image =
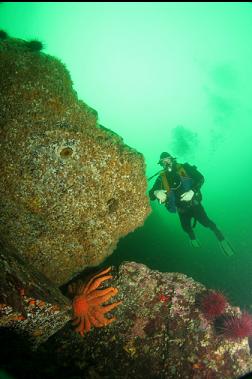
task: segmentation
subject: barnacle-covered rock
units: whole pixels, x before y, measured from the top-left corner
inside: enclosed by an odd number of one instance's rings
[[[62,284],[87,266],[96,266],[113,252],[119,239],[143,224],[150,210],[146,189],[145,165],[143,155],[124,144],[122,138],[108,129],[98,124],[96,111],[78,99],[68,71],[60,61],[31,47],[25,40],[7,38],[0,40],[0,146],[1,150],[0,171],[0,238],[9,246],[16,248],[19,254],[27,259],[55,283]]]
[[[71,306],[70,302],[51,281],[29,264],[22,259],[13,249],[7,248],[0,242],[0,336],[5,328],[7,333],[13,333],[25,339],[29,344],[31,348],[35,348],[64,326],[71,317]]]
[[[122,300],[121,306],[113,310],[113,315],[118,319],[107,327],[94,329],[83,338],[78,338],[68,325],[49,339],[43,347],[52,355],[60,368],[63,362],[66,367],[71,367],[73,375],[81,375],[87,378],[136,378],[189,379],[194,378],[235,379],[252,370],[252,358],[249,345],[248,338],[233,341],[218,333],[212,320],[206,319],[199,304],[199,300],[206,291],[205,287],[191,278],[181,273],[163,273],[149,269],[146,265],[133,262],[124,262],[119,268],[118,272],[113,273],[114,277],[108,285],[118,288],[117,300]],[[225,314],[235,315],[241,312],[239,308],[227,304]]]

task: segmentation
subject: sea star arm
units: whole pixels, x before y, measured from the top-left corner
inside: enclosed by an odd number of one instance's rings
[[[85,328],[84,328],[86,332],[89,332],[91,329],[91,323],[89,317],[89,315],[87,314],[84,315],[85,323]]]
[[[89,289],[87,286],[82,294],[86,295],[93,291],[97,289],[101,283],[113,277],[111,276],[113,275],[105,275],[107,276],[100,277],[94,280],[94,282],[90,284]]]
[[[97,320],[93,315],[89,314],[89,317],[90,321],[92,324],[93,325],[96,327],[103,327],[104,325],[104,324]]]
[[[103,315],[104,314],[108,312],[116,307],[121,304],[122,304],[122,301],[119,301],[111,304],[109,304],[105,306],[101,307],[101,311]]]
[[[107,276],[105,278],[107,279],[101,278],[100,277],[100,276],[105,274],[109,272],[111,269],[111,267],[110,267],[106,269],[97,274],[91,278],[85,286],[85,289],[83,293],[84,295],[92,290],[98,287],[101,282],[108,279]],[[98,280],[98,285],[94,288],[93,287],[95,283],[97,284],[96,280],[94,280],[98,278],[100,279],[104,279],[101,281]],[[108,275],[109,278],[113,276],[109,275]]]
[[[84,316],[81,316],[80,319],[80,323],[75,329],[76,332],[79,332],[83,337],[83,332],[85,328],[85,321]]]
[[[105,295],[99,296],[91,300],[90,303],[94,306],[98,305],[109,300],[112,296],[116,295],[118,291],[116,288],[111,287],[109,293],[108,291]]]
[[[87,298],[87,301],[90,301],[94,299],[98,298],[107,294],[110,293],[113,288],[114,287],[109,287],[107,288],[106,288],[102,290],[95,290],[88,294],[86,298]]]

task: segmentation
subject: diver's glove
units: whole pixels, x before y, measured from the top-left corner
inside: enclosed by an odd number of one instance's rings
[[[192,190],[190,190],[186,192],[181,195],[181,201],[189,201],[193,198],[194,194],[194,191]]]
[[[167,195],[166,190],[156,190],[155,189],[154,194],[159,201],[160,204],[166,201]]]

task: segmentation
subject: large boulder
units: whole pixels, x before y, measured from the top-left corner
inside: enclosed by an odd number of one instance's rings
[[[123,139],[108,129],[98,124],[97,112],[78,99],[69,74],[64,65],[57,59],[41,52],[39,42],[34,41],[29,43],[23,40],[10,38],[2,32],[0,38],[0,146],[1,150],[0,171],[0,237],[6,245],[14,248],[40,271],[57,284],[63,284],[87,266],[95,266],[101,263],[115,248],[119,239],[143,224],[150,211],[149,201],[146,195],[147,184],[145,174],[145,163],[142,155],[123,143]]]

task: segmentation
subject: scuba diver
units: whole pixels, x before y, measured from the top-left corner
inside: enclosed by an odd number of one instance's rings
[[[164,169],[152,176],[149,180],[159,174],[153,186],[149,192],[149,196],[151,200],[158,199],[160,204],[164,204],[168,211],[173,213],[177,212],[183,229],[188,235],[192,246],[196,248],[200,246],[193,229],[198,222],[205,227],[210,229],[215,235],[222,249],[226,255],[230,256],[234,254],[233,250],[228,242],[227,242],[222,233],[217,227],[215,223],[208,217],[201,203],[202,199],[202,195],[200,189],[204,182],[204,176],[198,171],[196,166],[193,166],[187,163],[182,164],[178,163],[174,157],[167,152],[162,152],[158,164],[160,164]]]

